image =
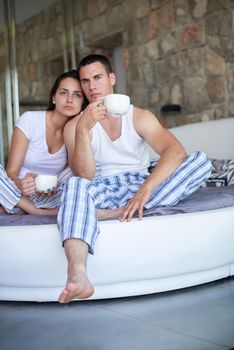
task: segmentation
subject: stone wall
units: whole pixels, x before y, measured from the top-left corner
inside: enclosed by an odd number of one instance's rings
[[[50,89],[56,77],[64,71],[62,42],[63,38],[63,16],[60,3],[56,2],[52,6],[27,20],[23,23],[16,26],[16,42],[17,64],[21,110],[31,108],[45,106],[48,101]],[[4,39],[1,33],[0,42],[0,64],[1,82],[4,83],[5,52]]]
[[[112,49],[116,46],[123,45],[123,63],[126,69],[127,91],[133,103],[148,108],[153,112],[158,115],[163,124],[169,127],[193,122],[234,116],[234,0],[73,0],[77,58],[85,54],[94,52],[107,54],[111,57]],[[48,95],[48,90],[55,76],[63,71],[63,51],[62,47],[63,33],[63,18],[59,1],[46,10],[22,24],[17,26],[17,57],[20,81],[20,95],[22,101],[34,100],[43,101]],[[162,113],[160,108],[170,105],[181,105],[181,111]],[[0,42],[0,62],[3,50]]]
[[[26,104],[31,101],[31,96],[33,96],[35,102],[42,103],[48,100],[48,93],[57,75],[63,72],[62,46],[63,30],[63,26],[62,11],[59,3],[55,3],[46,10],[42,11],[37,15],[26,21],[22,24],[17,26],[17,43],[16,48],[19,55],[17,55],[17,63],[19,74],[19,89],[21,100]]]
[[[76,3],[75,10],[76,29],[77,37],[82,38],[82,47],[80,47],[80,54],[92,52],[98,42],[108,42],[108,38],[116,37],[117,33],[121,33],[125,52],[123,60],[127,71],[127,90],[135,104],[148,108],[158,115],[166,125],[171,126],[212,119],[234,116],[234,0],[162,0],[92,1],[82,0]],[[181,105],[181,112],[168,112],[162,115],[161,109],[164,105]]]
[[[26,110],[41,109],[46,109],[48,102],[50,89],[56,77],[64,71],[62,42],[63,38],[63,15],[60,2],[57,2],[45,10],[27,20],[23,23],[16,26],[16,54],[20,108],[20,115]],[[6,100],[11,98],[6,96],[5,83],[5,70],[7,58],[6,53],[7,47],[5,42],[3,33],[0,33],[0,88],[1,100],[3,131],[4,153],[7,156],[9,148],[8,136],[8,126],[6,106]],[[7,63],[10,64],[10,59]]]

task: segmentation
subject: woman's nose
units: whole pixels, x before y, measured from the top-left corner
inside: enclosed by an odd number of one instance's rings
[[[67,100],[68,102],[72,102],[73,100],[73,96],[70,94],[67,95]]]

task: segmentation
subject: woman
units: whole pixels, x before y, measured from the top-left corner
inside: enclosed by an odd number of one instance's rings
[[[63,184],[59,185],[56,191],[51,192],[43,196],[36,193],[35,182],[35,177],[39,174],[43,174],[58,175],[67,166],[67,152],[64,144],[63,135],[63,130],[66,122],[78,114],[83,108],[86,102],[80,84],[77,70],[62,73],[56,80],[51,90],[49,105],[47,111],[33,111],[24,113],[17,121],[13,132],[11,145],[6,172],[0,165],[0,198],[1,212],[5,212],[13,214],[21,211],[32,214],[39,214],[54,215],[58,212]]]

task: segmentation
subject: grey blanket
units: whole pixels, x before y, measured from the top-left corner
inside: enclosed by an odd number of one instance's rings
[[[165,215],[170,215],[180,213],[187,213],[210,210],[221,208],[230,207],[234,206],[234,185],[229,186],[219,187],[211,187],[201,188],[197,191],[184,200],[180,202],[175,206],[159,207],[154,208],[144,211],[144,216]],[[12,226],[33,225],[56,224],[56,216],[38,215],[10,215],[4,214],[0,216],[0,226]]]

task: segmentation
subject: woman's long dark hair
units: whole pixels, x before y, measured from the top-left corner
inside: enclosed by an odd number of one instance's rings
[[[60,85],[61,81],[67,78],[71,78],[78,81],[80,83],[79,77],[78,70],[73,69],[73,70],[62,73],[60,76],[58,76],[53,85],[50,91],[49,103],[48,104],[47,111],[52,111],[55,109],[55,105],[53,102],[53,98],[57,91]],[[81,110],[82,110],[88,105],[88,101],[84,95],[84,101]]]

